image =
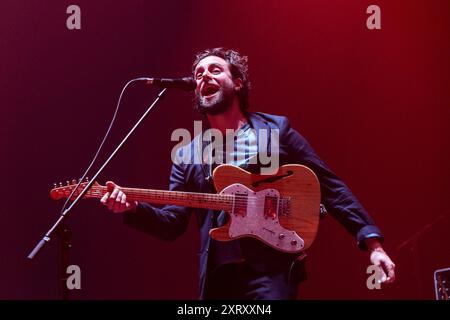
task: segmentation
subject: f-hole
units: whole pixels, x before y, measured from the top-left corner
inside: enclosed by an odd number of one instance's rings
[[[253,182],[252,185],[253,187],[257,187],[261,184],[266,183],[272,183],[283,178],[290,176],[293,174],[293,171],[289,170],[286,174],[282,175],[273,176],[262,179],[258,181]]]

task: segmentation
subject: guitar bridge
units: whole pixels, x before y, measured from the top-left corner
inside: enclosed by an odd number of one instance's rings
[[[280,197],[279,206],[279,215],[283,215],[286,216],[290,215],[291,211],[291,198],[289,197]]]

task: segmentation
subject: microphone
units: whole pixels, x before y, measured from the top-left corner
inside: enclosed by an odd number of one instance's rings
[[[176,88],[181,89],[187,91],[192,91],[196,89],[197,85],[196,81],[191,77],[184,77],[182,78],[143,78],[141,79],[146,81],[146,85],[152,85],[164,88]]]

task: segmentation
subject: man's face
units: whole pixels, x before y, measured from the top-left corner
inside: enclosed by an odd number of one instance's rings
[[[214,115],[222,113],[230,107],[233,101],[235,94],[235,85],[229,67],[228,62],[221,58],[216,56],[208,56],[198,62],[194,72],[194,77],[197,83],[197,87],[195,91],[197,109],[202,113]]]

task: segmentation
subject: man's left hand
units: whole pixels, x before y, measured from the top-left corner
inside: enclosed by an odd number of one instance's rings
[[[380,268],[381,276],[381,283],[392,283],[395,279],[395,265],[387,254],[382,247],[381,244],[377,238],[370,238],[366,240],[366,244],[370,252],[370,260],[372,264]]]
[[[370,255],[370,261],[375,265],[379,267],[381,271],[381,283],[392,283],[395,279],[395,265],[388,255],[387,254],[382,248],[378,248],[374,250],[373,250]]]

